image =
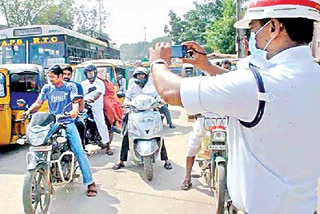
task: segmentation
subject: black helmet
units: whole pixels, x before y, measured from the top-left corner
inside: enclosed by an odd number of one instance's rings
[[[96,67],[92,64],[90,64],[84,67],[84,73],[86,78],[89,79],[95,79],[97,75],[97,71]],[[88,72],[94,72],[94,75],[92,76],[88,76]]]
[[[138,69],[137,67],[133,73],[133,76],[135,83],[141,87],[142,89],[148,81],[149,74],[148,73],[147,69],[143,67],[138,67]],[[145,74],[145,78],[143,79],[139,79],[136,77],[140,74]]]

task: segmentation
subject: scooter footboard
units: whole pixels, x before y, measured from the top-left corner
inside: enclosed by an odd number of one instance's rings
[[[151,139],[149,140],[137,140],[136,144],[135,145],[135,151],[141,156],[148,156],[153,154],[157,152],[158,149],[159,151],[159,147],[156,139]]]

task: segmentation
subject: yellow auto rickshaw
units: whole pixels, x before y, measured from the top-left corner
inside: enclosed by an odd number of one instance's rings
[[[0,65],[0,146],[17,143],[17,139],[25,139],[24,137],[26,130],[26,122],[21,121],[21,114],[27,110],[27,107],[32,105],[36,100],[40,92],[41,88],[46,81],[42,66],[30,64],[6,64],[4,65]],[[41,111],[47,111],[48,107],[47,103],[38,110]],[[22,99],[25,101],[26,106],[20,105],[18,101]]]

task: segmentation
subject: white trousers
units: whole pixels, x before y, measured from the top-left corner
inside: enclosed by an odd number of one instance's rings
[[[189,138],[187,155],[189,157],[197,156],[196,155],[201,145],[202,137],[202,136],[204,133],[204,120],[202,117],[198,117],[195,122],[191,136]]]
[[[105,122],[105,118],[103,109],[103,105],[93,105],[92,108],[93,115],[95,120],[98,131],[101,137],[102,142],[103,144],[107,144],[110,140],[109,139],[109,135],[108,128]]]

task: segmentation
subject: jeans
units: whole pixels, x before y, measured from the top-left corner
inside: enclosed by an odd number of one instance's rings
[[[79,134],[76,126],[74,123],[70,123],[66,125],[67,127],[66,132],[68,141],[71,147],[71,148],[77,159],[83,176],[83,182],[85,185],[89,185],[93,183],[93,181],[90,164],[86,154],[82,146]],[[50,136],[52,132],[53,134],[58,129],[59,125],[57,122],[51,129],[49,134],[47,135]]]
[[[164,114],[166,118],[167,124],[170,124],[168,125],[172,124],[172,121],[170,112],[168,108],[168,107],[167,103],[166,105],[162,106],[159,111]]]

